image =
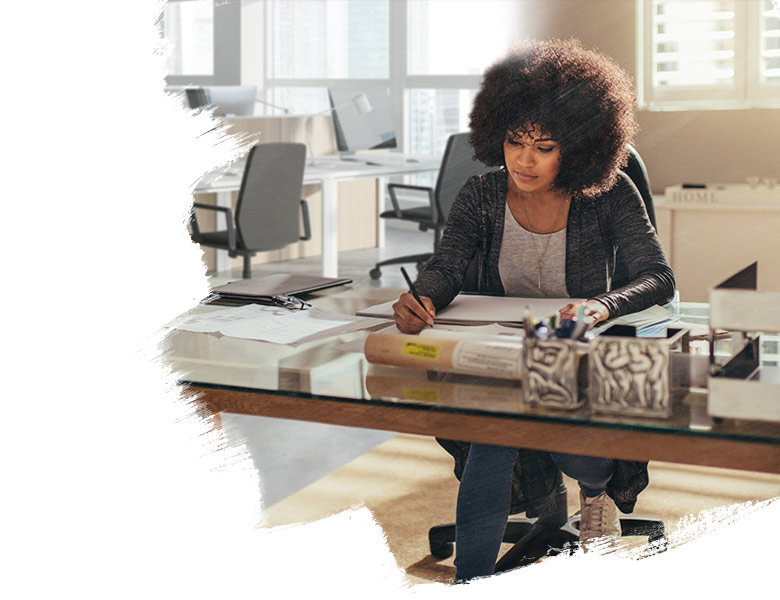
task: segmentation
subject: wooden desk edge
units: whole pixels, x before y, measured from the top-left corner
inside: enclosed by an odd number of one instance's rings
[[[533,421],[516,422],[517,427],[508,427],[506,417],[459,414],[432,410],[349,401],[326,400],[254,392],[184,386],[185,396],[193,396],[213,413],[226,412],[400,432],[454,439],[464,439],[463,431],[468,430],[468,441],[487,443],[639,461],[655,460],[693,465],[773,473],[780,473],[780,447],[771,444],[730,439],[677,435],[667,432],[653,432],[598,428],[594,426]]]

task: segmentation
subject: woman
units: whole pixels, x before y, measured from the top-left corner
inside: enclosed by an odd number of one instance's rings
[[[619,169],[628,160],[627,146],[636,131],[633,90],[628,76],[607,57],[582,48],[577,42],[552,41],[527,43],[487,70],[470,116],[471,140],[476,159],[502,169],[469,179],[458,194],[437,252],[415,283],[426,309],[405,293],[394,305],[394,318],[401,332],[417,333],[460,292],[468,264],[477,257],[479,293],[520,296],[585,298],[584,309],[596,322],[671,300],[676,283],[636,187]],[[561,471],[579,481],[581,509],[580,540],[585,549],[595,538],[619,536],[617,509],[632,512],[638,493],[648,484],[646,463],[525,450],[473,443],[441,442],[456,457],[456,472],[461,478],[456,519],[456,581],[492,574],[510,508],[533,516],[553,504]],[[561,314],[576,314],[575,303],[563,305]]]

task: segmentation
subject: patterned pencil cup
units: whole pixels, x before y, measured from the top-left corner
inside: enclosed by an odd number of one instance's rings
[[[677,381],[672,375],[672,349],[681,343],[687,334],[685,329],[669,328],[665,338],[636,338],[634,327],[614,326],[603,332],[591,342],[589,354],[589,377],[590,381],[589,398],[591,409],[595,412],[634,416],[666,418],[672,414],[673,388]]]
[[[586,345],[570,339],[552,339],[544,340],[533,338],[525,338],[523,348],[523,381],[522,385],[524,402],[533,406],[537,405],[551,408],[574,409],[582,405],[585,399],[583,384],[586,380],[587,371],[585,366],[587,362]]]

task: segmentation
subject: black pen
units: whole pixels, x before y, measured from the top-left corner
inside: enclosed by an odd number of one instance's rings
[[[427,308],[426,308],[417,292],[415,287],[413,283],[407,273],[404,267],[400,268],[402,274],[408,285],[411,293],[420,306],[424,309],[426,313],[428,312]],[[432,327],[433,325],[429,325]]]

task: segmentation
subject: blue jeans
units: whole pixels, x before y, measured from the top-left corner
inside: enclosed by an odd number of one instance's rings
[[[457,502],[456,525],[456,581],[465,581],[471,578],[493,574],[510,508],[512,470],[519,449],[483,444],[472,443],[461,480]],[[610,459],[550,452],[550,456],[563,473],[577,480],[585,496],[596,496],[604,491],[614,471],[614,461]]]

